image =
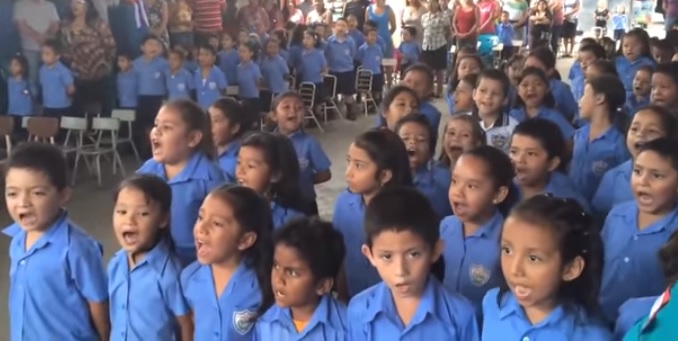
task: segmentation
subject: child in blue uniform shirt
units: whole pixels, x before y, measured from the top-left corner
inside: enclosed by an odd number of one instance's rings
[[[134,130],[135,144],[140,147],[144,154],[150,154],[150,149],[148,137],[148,132],[153,126],[154,120],[166,96],[166,89],[164,77],[168,71],[169,67],[167,60],[162,57],[163,45],[157,37],[153,36],[148,36],[143,40],[141,45],[142,55],[132,62],[132,69],[136,75],[138,87],[138,95],[136,121],[137,124]]]
[[[297,84],[301,84],[303,82],[309,82],[314,84],[316,88],[316,92],[315,99],[324,98],[323,91],[324,86],[323,79],[323,74],[327,73],[328,69],[328,65],[323,51],[319,49],[320,45],[320,37],[316,32],[306,31],[303,36],[303,50],[297,63],[295,66],[296,72],[298,73]]]
[[[380,112],[374,123],[373,128],[383,127],[393,131],[399,119],[412,113],[417,112],[419,105],[419,100],[417,94],[411,89],[403,85],[397,85],[389,89],[385,95],[381,105]]]
[[[257,317],[272,305],[271,270],[271,223],[269,206],[265,199],[250,189],[242,186],[223,185],[213,190],[205,199],[200,208],[200,214],[195,224],[194,231],[197,249],[197,261],[185,268],[181,274],[181,285],[184,295],[191,310],[195,325],[193,340],[213,340],[246,341],[252,340],[253,326]]]
[[[225,75],[228,83],[232,85],[237,85],[237,66],[240,62],[239,54],[233,36],[227,30],[222,34],[221,41],[221,51],[219,51],[217,58],[219,67]]]
[[[273,238],[274,252],[271,276],[272,295],[275,299],[275,304],[256,321],[252,340],[268,341],[273,340],[307,340],[346,341],[347,337],[346,307],[341,303],[332,297],[331,291],[342,264],[345,252],[342,235],[329,223],[313,218],[296,220],[275,231]]]
[[[549,48],[541,47],[530,52],[525,61],[525,68],[534,67],[542,70],[547,78],[547,87],[549,88],[554,100],[554,107],[560,114],[566,118],[568,122],[572,122],[574,118],[578,116],[578,105],[574,97],[570,86],[560,80],[560,76],[557,76],[556,63],[556,58],[553,52]]]
[[[400,186],[392,186],[377,193],[367,206],[365,218],[363,254],[377,270],[382,281],[357,295],[351,300],[347,311],[349,339],[356,341],[379,340],[424,340],[475,341],[480,339],[474,308],[466,299],[455,293],[448,292],[432,273],[434,267],[439,266],[443,245],[439,238],[438,221],[430,204],[421,193],[414,189]]]
[[[612,335],[605,324],[599,320],[596,295],[600,290],[600,269],[602,265],[601,240],[590,217],[576,201],[538,194],[515,207],[504,223],[500,239],[501,253],[500,260],[504,281],[499,288],[491,289],[483,300],[483,321],[482,340],[566,340],[609,341]]]
[[[172,189],[171,232],[173,245],[176,253],[184,265],[195,260],[195,244],[192,228],[198,216],[198,208],[210,190],[225,181],[223,173],[212,161],[213,149],[213,141],[206,139],[209,134],[209,118],[196,103],[188,100],[176,100],[168,103],[162,107],[155,119],[155,126],[152,130],[150,136],[153,157],[145,162],[136,172],[141,173],[146,173],[158,176],[165,180]]]
[[[71,190],[68,186],[68,165],[60,148],[47,144],[25,143],[15,148],[5,165],[5,195],[8,212],[15,223],[1,231],[12,238],[9,247],[10,268],[9,279],[9,341],[36,340],[103,340],[109,337],[108,296],[106,288],[106,276],[102,258],[103,246],[70,221],[66,212],[62,209],[71,198]]]
[[[193,75],[182,67],[184,57],[182,52],[178,50],[172,50],[169,54],[169,69],[165,75],[165,79],[168,96],[168,100],[183,99],[190,99],[194,90],[194,84]]]
[[[198,59],[199,63],[199,68],[195,72],[193,78],[194,86],[196,90],[196,96],[197,102],[203,110],[207,110],[212,104],[224,94],[228,84],[226,77],[222,71],[215,64],[216,53],[210,45],[202,45],[199,49]]]
[[[624,106],[624,112],[628,117],[632,117],[641,108],[648,105],[650,103],[651,87],[651,82],[653,71],[652,65],[644,65],[637,70],[633,80],[633,87],[631,95],[627,95],[626,102]]]
[[[348,34],[354,41],[356,48],[358,48],[364,44],[365,40],[364,33],[360,31],[358,25],[358,21],[355,15],[349,14],[346,18],[348,26]]]
[[[409,26],[405,26],[402,30],[402,41],[398,48],[398,52],[400,57],[400,64],[401,76],[405,71],[410,66],[418,62],[422,51],[420,46],[416,40],[415,40],[418,33],[415,27]]]
[[[329,181],[332,176],[330,168],[331,162],[321,145],[314,137],[305,133],[302,127],[305,109],[303,101],[299,94],[294,91],[289,91],[280,95],[274,99],[272,109],[272,119],[276,123],[278,132],[288,137],[292,142],[299,162],[300,174],[300,189],[304,198],[307,203],[302,211],[307,215],[312,216],[318,215],[318,206],[316,200],[316,194],[314,186]]]
[[[670,62],[672,63],[658,65],[652,75],[651,99],[651,103],[659,105],[674,113],[678,112],[678,62]]]
[[[621,54],[614,59],[614,63],[626,90],[627,95],[631,95],[633,88],[633,79],[637,70],[644,65],[654,66],[655,62],[652,58],[650,48],[650,44],[647,33],[642,28],[635,28],[624,34],[622,41],[622,45],[620,49]]]
[[[22,126],[21,117],[34,115],[33,108],[33,97],[30,90],[30,85],[28,75],[28,62],[24,56],[19,55],[12,57],[10,64],[10,75],[7,80],[8,102],[8,106],[7,113],[15,117],[15,130],[18,131]]]
[[[289,220],[303,216],[302,212],[304,207],[303,196],[301,192],[299,183],[300,175],[300,170],[295,150],[290,139],[280,134],[264,132],[253,132],[245,137],[241,144],[237,159],[236,176],[237,183],[250,188],[269,200],[273,224],[273,228],[279,228]]]
[[[471,149],[485,145],[485,137],[484,132],[478,122],[477,118],[470,115],[455,115],[448,118],[443,130],[444,134],[442,141],[441,153],[436,163],[436,167],[441,168],[446,170],[447,179],[451,180],[451,175],[458,159],[463,153],[471,150]]]
[[[499,237],[504,219],[515,199],[513,184],[514,171],[509,157],[498,149],[488,146],[482,146],[463,153],[457,161],[452,174],[452,184],[449,191],[449,200],[454,214],[447,217],[440,223],[440,237],[444,244],[443,255],[445,262],[445,275],[443,283],[448,290],[461,294],[471,301],[476,306],[478,314],[484,296],[488,290],[498,286],[501,281],[501,275],[496,271],[499,267],[500,250],[499,245]]]
[[[261,112],[268,112],[271,108],[272,98],[288,90],[288,83],[286,83],[290,73],[287,62],[280,54],[280,44],[277,38],[268,40],[265,47],[265,55],[260,58],[259,65],[263,80],[262,84],[265,89],[260,92]]]
[[[637,157],[642,145],[650,141],[661,137],[674,136],[678,133],[678,122],[675,116],[665,109],[656,105],[651,105],[636,112],[627,131],[626,140],[626,145],[631,159],[606,172],[599,184],[597,191],[592,200],[593,209],[596,214],[605,217],[610,210],[614,206],[623,202],[633,200],[634,198],[631,188],[630,182],[633,165],[633,161]]]
[[[41,88],[41,93],[44,116],[59,117],[73,115],[71,111],[72,97],[75,93],[75,89],[73,76],[70,70],[59,61],[60,55],[57,47],[56,42],[48,41],[41,47],[42,55],[42,65],[39,71],[39,81]]]
[[[235,174],[237,162],[237,157],[240,147],[242,137],[249,129],[242,104],[234,99],[229,97],[222,97],[213,103],[208,110],[209,117],[212,136],[216,150],[216,160],[219,166],[224,173],[225,177],[228,182],[235,182]]]
[[[382,61],[384,57],[384,52],[381,46],[378,45],[377,40],[377,30],[372,30],[368,29],[366,32],[366,41],[363,45],[359,47],[356,59],[360,64],[363,69],[368,70],[372,72],[372,92],[376,102],[379,104],[381,100],[384,83],[384,76],[382,72]]]
[[[636,200],[622,203],[614,207],[607,216],[601,233],[604,244],[605,263],[603,269],[602,288],[600,296],[600,304],[608,320],[613,323],[616,319],[619,307],[629,298],[659,295],[664,289],[664,280],[657,257],[657,251],[678,227],[678,209],[676,203],[676,188],[678,188],[678,152],[670,139],[660,138],[644,144],[634,162],[631,178],[631,188]]]
[[[589,66],[594,62],[598,60],[605,59],[605,50],[597,43],[595,44],[590,44],[582,46],[579,50],[579,58],[581,71],[571,82],[571,86],[572,92],[576,101],[579,102],[583,96],[584,88],[587,78],[587,71]],[[582,123],[580,117],[581,113],[575,117],[575,123]]]
[[[615,321],[614,334],[614,340],[621,340],[634,325],[648,315],[657,299],[660,296],[652,296],[648,297],[631,298],[622,304],[619,309],[619,314],[617,320]]]
[[[516,176],[514,182],[520,194],[521,199],[526,199],[541,193],[547,193],[560,198],[574,198],[588,213],[590,210],[589,203],[583,196],[576,191],[569,177],[562,172],[563,168],[561,157],[564,153],[566,146],[561,133],[555,124],[548,120],[535,118],[518,124],[514,130],[510,144],[509,155],[513,163]]]
[[[181,264],[172,251],[169,228],[170,210],[172,198],[171,187],[160,178],[152,175],[132,175],[120,184],[114,194],[114,202],[113,227],[116,238],[121,247],[108,264],[108,283],[110,302],[111,329],[110,340],[169,340],[176,339],[187,340],[192,337],[193,323],[189,310],[182,293],[180,283]],[[153,314],[149,314],[148,308],[153,306]]]
[[[269,108],[262,107],[260,100],[260,88],[262,84],[263,76],[260,67],[255,61],[257,58],[258,47],[249,41],[248,43],[240,44],[238,51],[240,58],[240,63],[238,64],[236,73],[239,86],[238,98],[246,104],[248,113],[254,113],[258,119],[261,112],[268,112]],[[256,121],[253,117],[252,119]]]
[[[569,175],[577,190],[586,200],[590,202],[605,172],[609,169],[613,168],[629,159],[629,155],[625,143],[625,137],[618,122],[623,121],[623,114],[619,110],[625,101],[625,92],[620,80],[616,77],[609,75],[604,75],[588,80],[585,86],[584,93],[580,103],[581,118],[589,122],[575,132],[573,143],[572,159],[570,164]]]
[[[535,118],[540,118],[548,120],[557,125],[565,141],[570,141],[574,134],[574,129],[571,123],[558,111],[554,107],[555,103],[549,87],[549,83],[543,71],[535,67],[526,67],[521,74],[518,89],[518,96],[516,100],[516,107],[509,112],[509,115],[513,117],[520,122]]]
[[[578,55],[577,58],[571,66],[568,73],[568,78],[571,82],[578,77],[584,75],[584,71],[582,70],[581,63],[581,59]],[[586,46],[591,45],[595,45],[599,43],[593,38],[583,38],[579,43],[579,47],[580,51]]]
[[[417,94],[419,101],[418,111],[427,117],[432,129],[435,134],[435,139],[437,142],[437,134],[442,116],[439,110],[429,101],[432,94],[434,77],[433,72],[430,67],[421,63],[417,63],[407,69],[404,74],[402,83],[411,89]]]
[[[431,129],[425,116],[421,114],[416,113],[402,117],[397,123],[393,131],[399,135],[405,145],[408,154],[410,167],[413,175],[413,184],[430,202],[440,221],[441,220],[452,213],[448,198],[449,178],[445,179],[446,170],[434,166],[433,160],[433,156],[435,152],[435,143]]]
[[[354,41],[348,34],[348,26],[345,19],[341,18],[335,21],[334,28],[334,35],[328,38],[325,54],[328,62],[328,67],[330,74],[336,77],[336,93],[342,96],[342,101],[347,107],[346,117],[354,120],[361,109],[355,107],[356,79],[356,73],[354,69],[354,62],[358,56],[357,52],[358,48]]]
[[[346,176],[348,188],[339,194],[335,203],[332,220],[334,227],[343,234],[346,247],[346,255],[344,260],[343,275],[345,282],[340,280],[337,285],[340,297],[348,299],[380,281],[379,277],[375,270],[360,252],[362,246],[364,242],[363,219],[365,214],[365,207],[376,194],[384,188],[399,185],[412,186],[412,174],[410,169],[408,155],[404,145],[398,136],[389,130],[381,129],[376,129],[364,133],[355,138],[348,149]]]
[[[136,72],[132,68],[132,63],[128,55],[118,55],[117,60],[118,71],[116,75],[116,83],[117,107],[123,109],[136,109],[138,97],[138,81]]]
[[[509,20],[509,13],[506,11],[502,11],[500,21],[496,26],[497,30],[497,34],[499,41],[503,46],[501,53],[501,60],[508,60],[512,56],[513,52],[514,25]]]

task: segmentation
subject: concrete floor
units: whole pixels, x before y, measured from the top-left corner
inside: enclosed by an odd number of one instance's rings
[[[96,181],[85,177],[81,170],[79,180],[80,185],[75,189],[74,198],[68,206],[70,218],[103,244],[106,261],[119,248],[112,232],[112,190],[121,178],[110,175],[105,179],[104,186],[100,188],[96,186]],[[373,124],[374,116],[360,118],[356,122],[340,121],[333,121],[328,125],[324,134],[311,130],[318,138],[333,163],[332,170],[333,178],[327,183],[317,186],[319,207],[322,218],[331,218],[332,211],[337,194],[345,188],[344,172],[346,167],[345,156],[348,146],[357,134],[368,129]],[[0,285],[0,341],[8,341],[8,305],[7,300],[9,267],[8,250],[9,238],[3,235],[0,238]],[[558,61],[558,68],[562,75],[566,75],[572,63],[572,59],[563,59]],[[6,226],[11,222],[5,209],[1,209],[0,214],[0,226]],[[437,100],[435,103],[444,116],[447,111],[445,100]],[[127,163],[127,172],[133,172],[138,165],[131,161]]]

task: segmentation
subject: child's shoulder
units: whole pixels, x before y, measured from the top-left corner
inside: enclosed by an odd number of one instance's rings
[[[460,220],[454,215],[450,215],[442,219],[441,223],[440,224],[440,232],[441,236],[450,232],[462,229],[462,224]]]
[[[180,274],[180,280],[182,285],[185,290],[188,285],[193,279],[198,278],[201,271],[205,266],[201,264],[197,261],[190,264],[183,269]]]
[[[356,203],[359,203],[362,197],[358,194],[352,193],[348,188],[340,192],[336,200],[336,207],[343,206],[345,206]]]
[[[623,202],[616,205],[610,210],[607,216],[606,223],[610,219],[625,217],[631,214],[637,210],[637,204],[635,200],[631,200],[629,201]]]
[[[383,309],[383,302],[386,300],[380,299],[385,295],[390,295],[390,292],[383,281],[376,284],[364,290],[351,298],[347,308],[347,317],[352,320],[359,318],[360,320],[373,318],[376,314]]]
[[[499,288],[493,288],[488,290],[483,298],[482,302],[482,306],[483,314],[487,315],[490,311],[499,309],[500,303],[498,299],[500,294]]]

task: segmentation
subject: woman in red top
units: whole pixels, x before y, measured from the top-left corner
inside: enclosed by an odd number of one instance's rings
[[[483,35],[495,35],[495,22],[499,17],[501,13],[501,7],[496,0],[478,0],[477,5],[479,12],[479,19],[478,34]]]
[[[453,23],[453,30],[456,40],[458,50],[464,47],[469,46],[473,48],[477,47],[477,32],[479,17],[480,16],[478,7],[474,4],[472,0],[462,0],[461,3],[454,12],[452,21]]]

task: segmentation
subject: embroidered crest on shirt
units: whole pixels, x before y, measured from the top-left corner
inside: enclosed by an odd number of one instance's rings
[[[298,160],[300,168],[302,171],[306,169],[309,165],[309,161],[305,158],[299,158]]]
[[[472,284],[477,287],[481,287],[489,281],[491,274],[490,270],[486,269],[483,265],[477,264],[472,264],[469,269],[469,273]]]
[[[594,174],[598,176],[602,176],[607,169],[608,168],[608,164],[604,161],[594,161],[592,165],[592,170]]]
[[[209,84],[208,85],[211,90],[217,89],[216,88],[217,86],[215,82],[209,82]]]
[[[495,134],[491,136],[491,142],[494,147],[500,149],[504,149],[508,141],[508,137],[503,134]]]
[[[178,90],[180,91],[184,91],[186,87],[184,83],[179,83],[177,86]]]
[[[239,334],[243,335],[247,333],[252,329],[256,315],[256,313],[248,310],[244,310],[242,311],[238,311],[234,312],[233,317],[233,327]]]

